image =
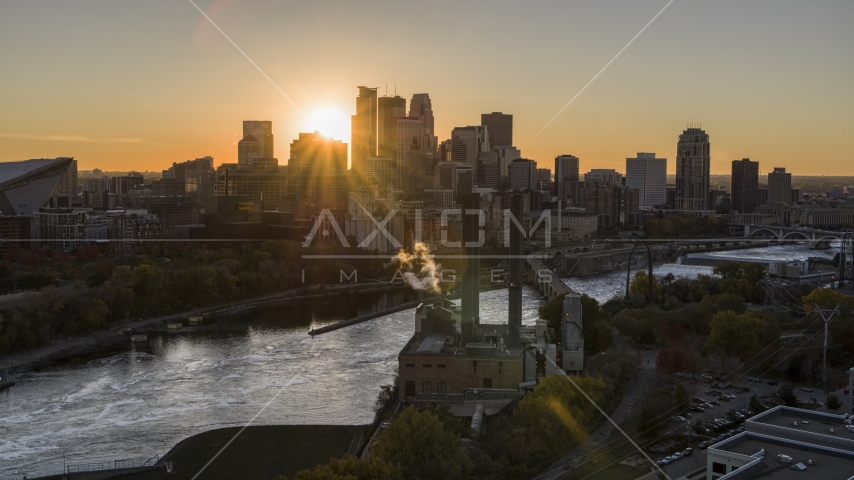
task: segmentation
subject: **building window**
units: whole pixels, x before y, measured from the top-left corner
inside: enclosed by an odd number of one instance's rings
[[[422,393],[425,394],[430,394],[431,392],[431,382],[427,381],[423,381],[422,384]]]
[[[422,364],[422,367],[425,368],[431,368],[432,366],[432,364]]]
[[[717,462],[713,462],[712,467],[712,469],[713,473],[726,474],[727,472],[726,465]]]
[[[446,368],[446,365],[444,364],[437,364],[437,368]]]
[[[411,367],[409,368],[415,367],[415,364],[406,364],[406,367]]]
[[[446,394],[446,383],[444,382],[437,382],[437,393],[440,394]]]
[[[473,360],[473,362],[472,362],[474,367],[477,367],[477,360]]]
[[[490,378],[484,378],[483,381],[483,388],[492,388],[492,379]]]
[[[415,381],[406,381],[405,386],[405,396],[408,397],[414,397],[416,394],[416,390]]]

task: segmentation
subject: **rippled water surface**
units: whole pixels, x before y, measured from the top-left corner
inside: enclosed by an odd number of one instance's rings
[[[372,421],[372,406],[381,385],[393,382],[397,354],[412,334],[414,321],[411,309],[312,338],[307,335],[308,329],[397,304],[410,299],[381,294],[367,299],[336,299],[306,306],[276,306],[241,314],[221,322],[230,330],[151,336],[150,348],[72,364],[66,364],[20,376],[16,386],[0,395],[0,478],[62,469],[62,449],[66,448],[68,464],[161,454],[181,439],[214,428],[243,425],[267,403],[271,402],[254,424],[363,424]],[[624,291],[624,271],[590,277],[565,280],[572,288],[603,301]],[[789,259],[834,254],[789,246],[715,254],[721,256]],[[481,318],[484,323],[505,323],[507,316],[507,290],[481,293]],[[656,268],[656,274],[686,276],[711,273],[711,268],[668,264]],[[523,323],[533,324],[540,295],[527,287],[523,294]]]

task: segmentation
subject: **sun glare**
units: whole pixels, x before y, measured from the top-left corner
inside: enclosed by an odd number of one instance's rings
[[[312,112],[308,117],[306,124],[308,131],[318,131],[328,137],[347,142],[349,139],[351,126],[349,117],[338,109],[331,107],[326,107]]]

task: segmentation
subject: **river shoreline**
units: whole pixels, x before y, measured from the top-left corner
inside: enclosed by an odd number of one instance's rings
[[[209,318],[221,318],[248,309],[298,301],[306,301],[350,294],[375,293],[379,291],[392,291],[396,287],[391,284],[347,284],[330,286],[326,292],[299,294],[305,292],[302,288],[205,307],[137,321],[116,321],[109,329],[97,331],[77,337],[70,337],[66,340],[60,340],[44,346],[0,357],[0,372],[20,373],[50,367],[62,362],[82,358],[91,358],[129,350],[131,346],[130,336],[132,332],[156,332],[170,322],[185,320],[191,316],[201,316]],[[193,327],[199,331],[210,331],[216,329],[208,327]],[[318,290],[321,286],[311,286],[308,290]],[[359,288],[360,292],[353,292],[354,287]]]

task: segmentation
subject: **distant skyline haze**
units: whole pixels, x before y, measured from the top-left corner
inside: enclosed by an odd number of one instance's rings
[[[779,165],[795,175],[854,175],[854,161],[849,145],[854,139],[854,64],[849,58],[854,39],[854,2],[838,0],[806,3],[792,1],[712,2],[664,0],[518,3],[507,0],[433,3],[377,1],[358,3],[330,0],[311,2],[234,1],[122,2],[80,0],[74,2],[6,0],[0,10],[0,161],[75,156],[81,169],[160,171],[175,162],[210,155],[217,164],[236,161],[243,120],[271,120],[280,164],[286,164],[288,147],[302,132],[319,131],[350,144],[350,127],[360,84],[377,88],[378,96],[398,94],[409,102],[415,93],[430,94],[438,142],[450,139],[452,128],[480,124],[480,115],[498,111],[513,115],[513,135],[522,156],[549,166],[559,154],[577,155],[583,172],[596,168],[625,169],[625,158],[651,151],[668,160],[667,171],[674,174],[678,135],[690,124],[700,124],[710,137],[711,174],[729,174],[733,160],[747,157],[760,163],[762,175]],[[484,37],[485,30],[511,33]]]

